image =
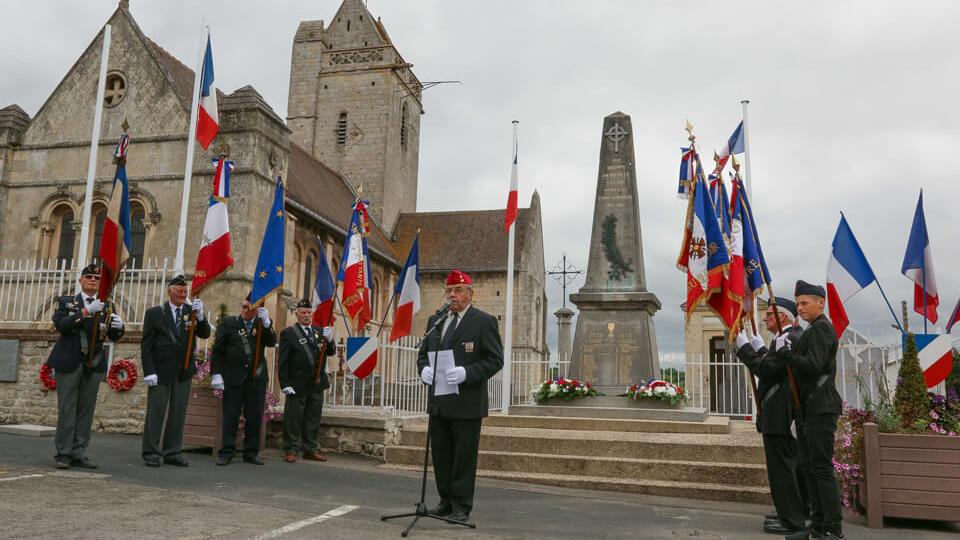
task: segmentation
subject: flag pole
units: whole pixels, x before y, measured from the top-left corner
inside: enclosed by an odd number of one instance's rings
[[[882,297],[884,300],[895,322],[902,333],[905,331],[891,304],[881,285],[878,277],[874,275],[875,280]],[[841,218],[845,221],[845,216],[841,210]],[[852,235],[852,229],[851,232]]]
[[[516,219],[509,227],[508,240],[508,257],[506,293],[505,326],[504,337],[505,335],[502,383],[501,413],[505,415],[509,413],[511,398],[512,356],[514,279],[515,239]],[[514,158],[517,159],[518,145],[518,137],[519,121],[513,120],[513,142]]]
[[[88,242],[92,208],[92,203],[97,164],[97,160],[101,128],[106,76],[109,58],[109,51],[111,42],[112,26],[107,23],[104,28],[100,67],[96,97],[86,184],[84,202],[82,212],[82,223],[76,268],[78,279],[82,270],[86,265]]]
[[[201,37],[196,71],[194,75],[193,95],[188,130],[188,140],[185,163],[184,180],[182,195],[181,208],[174,267],[175,274],[180,274],[184,272],[184,257],[186,234],[186,225],[188,214],[193,167],[193,162],[196,138],[196,126],[198,114],[198,106],[200,89],[203,70],[203,62],[206,44],[210,29],[206,26],[205,18],[201,18]]]

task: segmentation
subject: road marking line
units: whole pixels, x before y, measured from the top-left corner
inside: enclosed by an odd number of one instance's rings
[[[307,526],[320,523],[332,518],[344,515],[360,507],[351,505],[342,505],[323,514],[307,519],[289,524],[285,526],[256,537],[256,540],[264,540],[277,537],[287,533],[292,532]]]
[[[39,474],[30,474],[28,475],[24,475],[13,477],[4,478],[0,478],[0,482],[6,482],[30,478],[42,477],[45,475]]]

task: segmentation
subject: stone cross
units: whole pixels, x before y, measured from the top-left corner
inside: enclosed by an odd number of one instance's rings
[[[125,87],[123,79],[120,77],[116,77],[112,79],[112,88],[107,88],[105,92],[105,100],[107,105],[113,105],[121,100],[125,94]]]
[[[629,133],[629,132],[621,127],[620,123],[614,123],[612,127],[607,130],[606,137],[615,144],[615,152],[619,153],[619,145]]]

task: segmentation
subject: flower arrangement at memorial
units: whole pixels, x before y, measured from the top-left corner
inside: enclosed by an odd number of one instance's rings
[[[659,379],[651,379],[645,382],[632,384],[627,390],[626,395],[628,399],[636,401],[647,400],[659,401],[668,403],[672,405],[685,401],[686,397],[681,386]]]
[[[107,382],[110,388],[119,392],[126,392],[132,389],[138,379],[138,371],[136,366],[130,359],[121,359],[111,364],[107,376]]]
[[[41,366],[39,372],[39,380],[44,391],[56,390],[56,384],[54,369],[44,363]]]
[[[532,390],[532,396],[537,403],[542,403],[552,398],[557,398],[569,401],[586,397],[601,395],[591,386],[590,382],[585,382],[574,379],[569,379],[561,377],[546,380],[537,387]]]

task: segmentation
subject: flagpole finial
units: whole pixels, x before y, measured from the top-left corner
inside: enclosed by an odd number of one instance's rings
[[[692,123],[688,120],[686,120],[686,124],[684,129],[688,132],[688,139],[691,143],[695,142],[696,137],[693,133],[694,127]]]
[[[741,164],[736,155],[732,155],[731,157],[732,161],[732,165],[734,170],[738,175],[739,173],[741,165]]]
[[[126,117],[125,117],[123,122],[121,125],[122,130],[125,132],[129,131],[130,125]]]

